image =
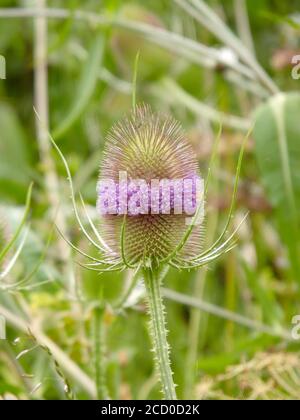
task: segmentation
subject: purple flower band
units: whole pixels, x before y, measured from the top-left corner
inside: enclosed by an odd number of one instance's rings
[[[131,180],[127,180],[127,176],[126,172],[120,172],[119,181],[115,181],[110,179],[99,179],[97,187],[98,198],[97,203],[97,209],[101,215],[106,215],[110,214],[135,216],[143,214],[185,214],[191,216],[195,213],[203,197],[203,182],[199,176],[195,175],[182,179],[154,179],[149,182],[141,179]]]

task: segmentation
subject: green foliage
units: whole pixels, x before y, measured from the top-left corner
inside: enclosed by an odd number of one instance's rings
[[[299,127],[300,97],[299,93],[290,93],[288,94],[279,94],[269,100],[267,104],[261,106],[257,112],[254,135],[255,137],[256,155],[262,178],[269,199],[274,207],[282,238],[288,247],[290,256],[290,260],[294,270],[295,277],[299,280],[300,268],[300,210],[300,145],[299,141],[300,131]]]
[[[299,399],[300,341],[291,339],[292,320],[299,312],[300,246],[300,167],[299,118],[300,112],[299,81],[291,77],[291,56],[299,51],[299,27],[297,17],[298,1],[258,0],[222,2],[218,0],[142,1],[123,0],[47,1],[48,8],[63,8],[68,12],[65,19],[48,18],[47,56],[49,117],[51,131],[70,167],[68,178],[72,176],[74,189],[71,200],[65,166],[48,138],[42,151],[37,137],[34,86],[36,76],[34,62],[34,17],[7,18],[2,8],[22,7],[25,2],[5,0],[0,5],[0,54],[6,58],[7,80],[0,80],[0,276],[0,312],[7,320],[7,341],[0,341],[0,398],[37,399],[88,399],[102,397],[129,399],[161,399],[161,394],[154,368],[145,294],[140,273],[133,269],[100,273],[82,267],[103,257],[94,247],[101,222],[95,209],[97,177],[106,134],[114,123],[130,111],[133,103],[149,103],[154,110],[172,115],[182,123],[188,140],[195,148],[203,177],[211,180],[207,189],[206,218],[203,228],[203,252],[221,239],[228,238],[238,229],[236,247],[206,269],[183,271],[172,268],[166,274],[163,291],[171,362],[178,398],[241,399]],[[234,176],[245,133],[253,123],[255,128],[245,146],[243,162],[238,165],[238,185]],[[249,56],[247,17],[249,21],[254,50]],[[201,24],[199,5],[205,4],[209,9]],[[26,200],[26,193],[33,180],[32,200]],[[247,16],[235,8],[245,3]],[[220,123],[224,129],[215,148]],[[232,191],[237,198],[236,207],[231,206]],[[229,61],[228,67],[220,58],[226,56]],[[217,23],[215,12],[225,24]],[[215,157],[213,165],[209,164],[212,153]],[[250,216],[241,223],[248,210]],[[80,192],[86,201],[83,207]]]
[[[88,58],[82,72],[81,78],[80,78],[76,92],[73,99],[73,104],[61,123],[53,132],[53,136],[57,139],[64,135],[81,116],[85,109],[87,107],[94,92],[99,74],[99,69],[101,69],[101,65],[104,52],[104,38],[103,34],[97,34],[90,49]]]
[[[0,105],[0,123],[1,131],[0,154],[0,184],[2,197],[6,196],[7,197],[22,196],[22,190],[27,187],[30,179],[30,158],[27,149],[27,144],[26,135],[14,109],[3,101]]]

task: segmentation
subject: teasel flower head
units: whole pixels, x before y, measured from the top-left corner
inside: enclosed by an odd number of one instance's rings
[[[102,219],[100,224],[104,240],[115,253],[121,256],[123,247],[123,253],[130,264],[158,264],[168,258],[181,241],[187,229],[187,223],[195,213],[197,206],[197,195],[201,180],[197,161],[194,151],[185,138],[179,123],[172,118],[153,113],[149,106],[143,105],[135,109],[130,116],[117,123],[108,134],[101,166],[98,187],[98,209]],[[195,257],[200,250],[201,242],[202,226],[197,225],[179,253],[183,257]],[[114,184],[107,184],[106,180],[113,180]],[[123,244],[120,239],[124,229]],[[115,206],[111,208],[109,201]]]
[[[233,239],[238,228],[224,241],[232,215],[232,206],[224,231],[208,250],[201,251],[204,233],[203,218],[206,187],[200,176],[196,156],[186,139],[179,123],[171,117],[167,117],[153,112],[149,106],[143,105],[135,108],[130,115],[114,125],[108,134],[100,167],[100,172],[97,188],[97,206],[100,222],[96,227],[89,217],[82,199],[82,204],[96,239],[89,234],[80,219],[76,205],[71,176],[67,163],[56,143],[52,140],[65,165],[70,183],[75,214],[80,227],[87,238],[100,252],[99,258],[92,257],[74,248],[91,261],[83,267],[99,271],[121,270],[125,268],[132,268],[158,266],[168,264],[179,269],[189,269],[198,268],[211,262],[232,248]],[[239,161],[235,187],[237,184],[242,157],[242,152]],[[236,187],[232,198],[234,203],[236,192]],[[164,196],[165,186],[169,193]]]
[[[99,256],[94,257],[76,247],[61,233],[64,238],[74,250],[88,259],[89,263],[79,264],[86,268],[100,272],[115,271],[131,268],[154,267],[169,265],[178,269],[196,269],[213,261],[232,248],[234,237],[240,225],[225,239],[233,213],[233,205],[231,206],[226,225],[218,239],[206,250],[202,250],[204,232],[204,202],[208,183],[201,180],[196,156],[185,137],[180,125],[174,118],[154,113],[148,105],[143,105],[134,108],[130,115],[115,124],[107,135],[97,187],[97,208],[100,222],[96,226],[92,220],[81,196],[81,203],[92,232],[82,221],[76,201],[71,174],[67,161],[50,134],[51,142],[63,161],[69,180],[72,202],[77,222],[82,232],[88,240],[99,252]],[[243,148],[240,154],[232,203],[235,201],[238,181],[243,153]],[[162,192],[169,180],[169,195]],[[156,191],[153,195],[153,181]]]

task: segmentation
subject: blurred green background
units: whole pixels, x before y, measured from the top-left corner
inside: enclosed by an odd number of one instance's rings
[[[0,340],[0,397],[5,398],[38,399],[95,398],[95,361],[99,328],[105,345],[107,391],[111,398],[130,399],[161,398],[153,367],[151,346],[147,331],[147,312],[140,284],[120,310],[115,308],[130,283],[131,273],[98,275],[79,266],[76,262],[85,260],[72,250],[55,229],[55,223],[75,245],[89,253],[95,253],[78,228],[72,208],[65,171],[45,132],[47,125],[70,165],[76,192],[82,192],[92,219],[98,223],[95,207],[97,177],[106,133],[112,124],[131,110],[132,79],[135,57],[140,52],[137,86],[137,101],[151,104],[154,110],[173,114],[181,122],[198,156],[202,174],[206,178],[209,160],[220,121],[223,129],[207,199],[203,246],[208,247],[222,230],[230,205],[238,154],[247,130],[254,125],[247,145],[239,187],[237,205],[232,223],[235,228],[248,210],[249,215],[239,232],[237,247],[207,268],[189,273],[170,270],[164,283],[172,363],[179,399],[300,399],[300,339],[292,335],[293,318],[300,313],[300,125],[300,79],[292,78],[293,57],[300,54],[300,2],[275,0],[143,1],[106,0],[26,1],[0,0],[0,54],[6,58],[6,80],[0,80],[0,253],[11,240],[21,220],[28,186],[34,181],[30,215],[10,250],[0,262],[0,314],[7,319],[7,340]],[[105,314],[97,324],[95,307],[100,302]],[[43,121],[42,127],[36,123],[35,108]],[[16,262],[10,267],[19,246],[21,251]]]

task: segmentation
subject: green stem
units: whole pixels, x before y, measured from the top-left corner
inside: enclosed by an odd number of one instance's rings
[[[105,345],[104,317],[105,310],[101,307],[94,308],[94,358],[95,378],[97,394],[97,400],[105,400],[109,399],[108,395],[108,391],[106,385],[106,368]]]
[[[144,270],[145,284],[147,292],[149,306],[150,320],[150,331],[153,342],[153,346],[157,370],[159,375],[162,386],[162,391],[166,400],[177,400],[175,386],[173,380],[173,375],[171,370],[169,354],[169,346],[167,340],[167,336],[166,323],[164,313],[164,307],[160,289],[160,280],[157,271],[150,268]]]

